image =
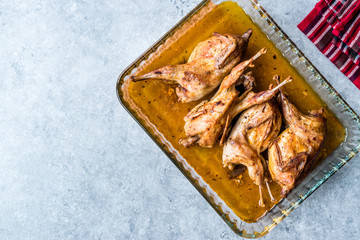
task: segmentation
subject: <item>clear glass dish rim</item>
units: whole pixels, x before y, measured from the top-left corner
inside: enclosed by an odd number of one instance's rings
[[[213,208],[235,233],[245,238],[256,238],[264,236],[276,226],[316,190],[323,184],[336,172],[353,158],[360,150],[360,144],[354,149],[349,154],[344,161],[338,164],[330,171],[325,174],[312,188],[293,205],[289,208],[269,227],[260,232],[249,234],[238,229],[221,209],[219,205],[212,200],[204,187],[200,186],[196,179],[189,173],[167,149],[165,149],[163,144],[138,120],[141,119],[136,112],[133,112],[121,95],[121,87],[125,77],[129,75],[133,69],[139,66],[142,61],[148,59],[149,55],[154,52],[188,20],[212,0],[203,0],[193,9],[141,55],[121,72],[117,80],[116,87],[116,93],[119,101],[122,106],[167,156]],[[269,24],[273,26],[274,29],[282,35],[283,40],[286,40],[293,51],[295,50],[299,58],[303,58],[305,63],[312,68],[313,72],[322,83],[326,85],[326,88],[334,94],[334,96],[345,109],[360,124],[360,118],[357,114],[348,104],[305,55],[279,26],[260,4],[259,4],[257,0],[244,0],[251,3],[253,6]],[[214,0],[213,3],[217,4],[225,0]],[[251,18],[247,12],[245,13]]]

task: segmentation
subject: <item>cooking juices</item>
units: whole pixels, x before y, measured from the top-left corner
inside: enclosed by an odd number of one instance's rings
[[[185,137],[183,117],[202,100],[190,103],[180,103],[173,87],[160,80],[150,80],[133,83],[127,79],[122,90],[127,97],[125,99],[132,102],[138,114],[145,116],[147,122],[155,127],[172,146],[195,170],[242,220],[249,222],[255,222],[275,205],[280,199],[280,187],[274,182],[269,183],[276,202],[272,202],[264,188],[264,200],[267,207],[258,207],[259,196],[258,186],[251,181],[246,170],[236,181],[229,179],[229,170],[222,167],[222,148],[217,143],[213,149],[203,148],[196,145],[186,148],[179,144],[179,140]],[[235,2],[224,2],[218,5],[210,4],[211,11],[200,18],[179,37],[144,65],[139,73],[145,73],[160,67],[171,64],[177,64],[186,62],[195,46],[200,42],[210,37],[213,32],[235,34],[242,34],[250,27],[253,31],[244,60],[248,59],[263,47],[267,47],[267,53],[254,62],[255,67],[250,69],[255,77],[256,83],[255,92],[267,89],[270,84],[274,84],[272,77],[276,74],[280,75],[283,81],[289,75],[293,77],[293,82],[282,88],[289,96],[290,101],[304,113],[314,109],[325,108],[327,120],[327,137],[317,162],[321,161],[337,147],[343,140],[345,136],[345,130],[337,119],[305,81],[276,48],[274,44],[267,38]],[[205,98],[211,98],[211,94]]]

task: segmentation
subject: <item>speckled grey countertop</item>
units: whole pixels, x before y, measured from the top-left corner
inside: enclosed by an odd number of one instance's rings
[[[0,179],[0,239],[239,239],[186,179],[119,104],[115,92],[115,82],[120,72],[197,4],[200,0],[159,0],[65,1],[16,0],[0,2]],[[277,227],[263,239],[360,239],[360,155],[356,157],[330,179]],[[293,0],[260,0],[262,5],[354,109],[360,114],[360,93],[315,47],[296,27],[315,4],[316,0],[301,1]]]

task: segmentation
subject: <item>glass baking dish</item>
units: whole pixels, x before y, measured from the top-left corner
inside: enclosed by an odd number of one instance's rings
[[[250,238],[256,238],[265,235],[286,217],[291,211],[297,207],[312,193],[353,157],[357,154],[360,148],[360,120],[358,116],[319,72],[287,36],[259,4],[256,0],[239,0],[235,1],[246,13],[276,47],[289,62],[300,74],[325,103],[330,110],[334,113],[346,130],[346,137],[342,144],[323,160],[314,170],[310,172],[290,194],[273,207],[270,211],[256,222],[250,223],[241,220],[239,216],[235,213],[197,172],[177,150],[173,148],[171,144],[155,126],[146,120],[146,117],[137,106],[130,101],[127,95],[126,88],[130,81],[129,75],[144,68],[151,60],[157,58],[165,47],[185,34],[182,30],[196,24],[199,15],[206,14],[211,11],[211,5],[221,3],[221,1],[204,0],[159,40],[120,74],[116,87],[118,97],[121,104],[149,135],[172,161],[232,229],[236,233],[243,237]]]

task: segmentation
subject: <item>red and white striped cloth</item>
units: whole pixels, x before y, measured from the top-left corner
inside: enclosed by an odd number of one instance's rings
[[[320,0],[315,7],[297,27],[318,47],[318,49],[338,67],[340,71],[344,74],[360,89],[360,0]]]

